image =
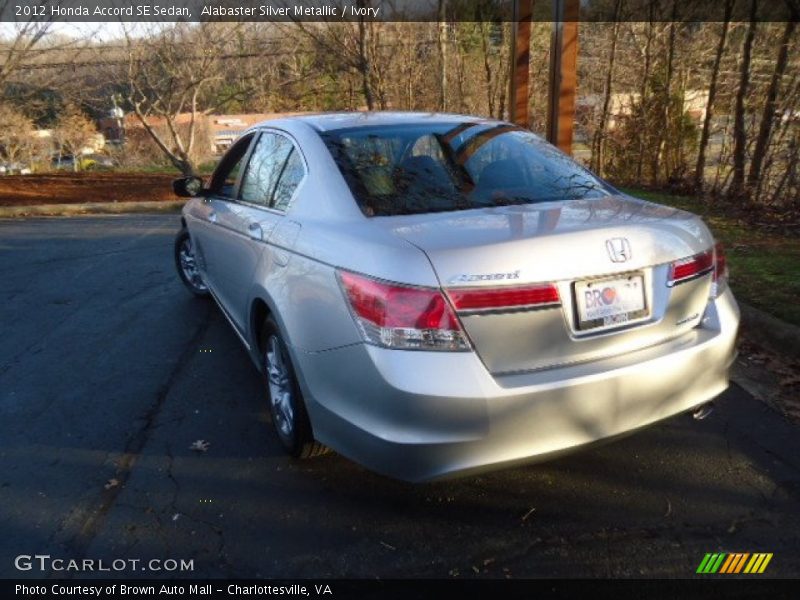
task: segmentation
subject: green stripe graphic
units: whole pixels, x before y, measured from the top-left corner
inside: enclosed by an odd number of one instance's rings
[[[716,573],[720,567],[725,557],[726,557],[726,553],[721,553],[718,558],[716,562],[710,567],[709,572],[712,573]]]
[[[711,553],[706,553],[704,558],[701,562],[699,566],[696,571],[696,573],[705,573],[705,568],[710,559],[712,555]]]
[[[707,553],[697,569],[696,573],[708,574],[712,574],[716,573],[722,564],[727,554],[725,553]]]

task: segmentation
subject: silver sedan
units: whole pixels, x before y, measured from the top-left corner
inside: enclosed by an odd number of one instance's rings
[[[380,473],[416,482],[546,458],[686,412],[706,413],[706,405],[726,389],[739,319],[738,307],[726,282],[725,255],[702,221],[694,215],[624,195],[533,134],[508,123],[456,115],[401,113],[347,113],[296,117],[260,123],[244,133],[226,153],[207,185],[192,176],[175,181],[175,192],[188,198],[174,250],[180,278],[194,295],[212,295],[261,372],[276,434],[291,456],[308,457],[329,448]]]

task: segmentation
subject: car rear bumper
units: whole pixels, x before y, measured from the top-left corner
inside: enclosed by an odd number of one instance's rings
[[[474,353],[421,352],[388,350],[362,343],[324,352],[308,353],[293,349],[315,434],[318,440],[372,470],[404,480],[421,481],[536,459],[540,460],[587,444],[625,433],[691,409],[716,397],[728,387],[728,369],[734,357],[739,310],[729,290],[709,305],[701,325],[682,337],[646,349],[609,359],[527,373],[493,377]]]

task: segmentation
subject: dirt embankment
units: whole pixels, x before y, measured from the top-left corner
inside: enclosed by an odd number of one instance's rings
[[[63,204],[133,202],[151,201],[158,202],[179,200],[172,191],[172,182],[176,175],[163,174],[105,172],[103,173],[65,173],[0,176],[0,206],[28,206],[44,204]]]

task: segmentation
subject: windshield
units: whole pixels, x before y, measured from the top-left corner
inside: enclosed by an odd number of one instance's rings
[[[596,198],[613,194],[613,189],[570,158],[528,131],[511,124],[457,123],[416,125],[364,126],[325,132],[321,135],[339,167],[362,210],[367,216],[402,215],[565,200]]]

